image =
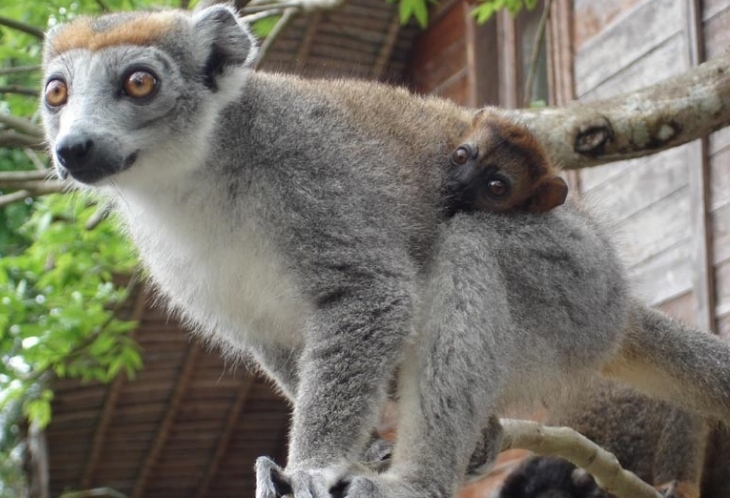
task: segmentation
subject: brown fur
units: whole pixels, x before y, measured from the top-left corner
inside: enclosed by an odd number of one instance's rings
[[[567,184],[559,175],[559,170],[551,163],[539,142],[525,129],[486,109],[476,113],[471,128],[459,147],[465,147],[475,155],[462,164],[452,161],[446,188],[447,195],[453,203],[453,211],[471,209],[501,212],[520,210],[530,212],[545,212],[564,203],[567,193]],[[495,198],[488,193],[488,183],[494,179],[507,182],[510,190],[504,197]]]
[[[128,21],[102,31],[95,29],[92,18],[81,18],[63,27],[61,31],[55,34],[51,41],[51,55],[57,55],[75,49],[86,49],[92,51],[97,51],[111,46],[122,45],[151,45],[170,32],[178,18],[165,12],[158,12],[142,18],[132,18]]]

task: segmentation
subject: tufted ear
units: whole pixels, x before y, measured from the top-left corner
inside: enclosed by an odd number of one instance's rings
[[[230,6],[218,4],[198,11],[193,15],[195,44],[196,51],[202,51],[201,58],[203,62],[202,73],[205,84],[214,91],[219,90],[221,79],[231,74],[236,69],[251,67],[256,57],[257,49],[255,39],[246,25],[237,18],[234,9]]]
[[[564,203],[568,193],[568,187],[566,183],[561,177],[557,176],[549,176],[539,183],[533,195],[528,201],[527,206],[527,211],[536,213],[548,211]]]

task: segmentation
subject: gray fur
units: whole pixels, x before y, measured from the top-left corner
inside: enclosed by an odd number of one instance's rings
[[[621,376],[639,344],[653,369],[681,378],[683,370],[707,367],[715,372],[701,378],[687,373],[688,403],[701,398],[705,409],[728,415],[730,348],[718,341],[696,343],[700,350],[675,372],[669,350],[654,352],[643,340],[641,323],[629,328],[629,304],[622,271],[603,231],[583,211],[568,205],[543,215],[458,214],[447,220],[440,196],[448,155],[471,124],[472,112],[441,100],[417,97],[382,85],[343,81],[313,81],[250,71],[252,44],[231,42],[249,36],[225,7],[210,7],[192,15],[178,14],[170,30],[153,43],[112,45],[94,52],[79,47],[59,54],[46,48],[46,79],[61,78],[69,85],[69,101],[60,108],[42,107],[49,145],[55,157],[59,144],[94,144],[67,173],[113,199],[158,289],[201,335],[222,345],[232,355],[253,356],[294,401],[294,417],[286,472],[265,458],[258,461],[258,498],[271,498],[291,489],[298,498],[335,495],[396,497],[453,496],[483,432],[495,446],[500,428],[483,429],[508,402],[532,400],[607,363]],[[398,366],[401,416],[392,469],[379,476],[363,473],[352,466],[366,445],[388,385]],[[140,60],[158,76],[159,89],[152,97],[138,101],[120,93],[120,77]],[[709,347],[721,362],[705,365],[699,356]],[[98,21],[99,29],[110,29],[129,20]],[[63,32],[56,30],[46,39],[49,48]]]

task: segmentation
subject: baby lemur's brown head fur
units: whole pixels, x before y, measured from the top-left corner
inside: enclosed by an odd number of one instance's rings
[[[524,128],[485,109],[475,115],[472,126],[462,143],[451,154],[445,185],[445,201],[451,211],[483,210],[497,212],[515,211],[532,212],[546,212],[564,203],[568,190],[567,184],[558,174],[558,169],[550,163],[543,149],[534,137]]]

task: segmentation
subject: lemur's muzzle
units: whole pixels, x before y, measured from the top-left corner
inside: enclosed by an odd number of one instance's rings
[[[136,160],[136,154],[132,154],[128,157],[122,157],[108,141],[101,137],[91,134],[84,133],[82,134],[70,134],[61,139],[56,145],[55,150],[59,176],[65,179],[69,174],[77,181],[88,184],[92,184],[106,177],[127,169]]]

